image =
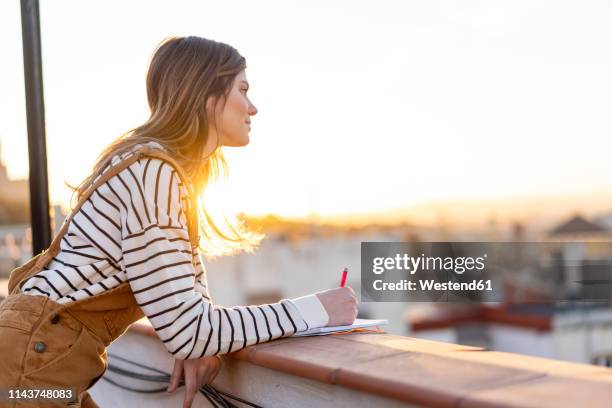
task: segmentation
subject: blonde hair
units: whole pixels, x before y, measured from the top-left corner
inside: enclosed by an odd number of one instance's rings
[[[192,202],[195,206],[199,235],[205,238],[207,245],[203,248],[199,242],[197,247],[208,257],[233,253],[239,250],[250,251],[258,245],[264,235],[248,230],[241,220],[224,218],[225,232],[213,219],[201,200],[201,196],[208,184],[229,173],[218,139],[214,151],[204,158],[204,151],[209,135],[209,125],[214,125],[220,135],[215,119],[218,104],[213,104],[211,118],[206,108],[206,103],[209,98],[219,103],[222,110],[237,74],[246,68],[246,61],[234,48],[226,44],[195,36],[167,38],[158,45],[150,61],[146,79],[147,98],[151,113],[149,119],[143,124],[121,135],[103,150],[96,160],[91,174],[75,187],[69,186],[77,196],[77,201],[86,189],[111,161],[113,156],[129,151],[136,145],[153,141],[162,145],[170,156],[183,167],[189,180],[182,180],[190,185],[195,195]]]

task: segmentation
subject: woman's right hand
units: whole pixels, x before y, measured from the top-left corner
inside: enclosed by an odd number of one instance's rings
[[[357,298],[352,288],[345,286],[318,292],[316,294],[327,312],[329,319],[327,326],[333,326],[348,325],[353,323],[358,313]]]
[[[171,376],[170,383],[167,389],[167,393],[174,393],[180,384],[182,379],[184,379],[185,389],[185,394],[183,404],[183,408],[191,408],[196,394],[202,386],[212,383],[222,367],[221,359],[217,356],[211,356],[194,359],[180,360],[175,358],[173,372]]]

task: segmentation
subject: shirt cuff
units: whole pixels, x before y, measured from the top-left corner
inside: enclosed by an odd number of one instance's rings
[[[329,320],[328,314],[318,297],[314,294],[312,294],[288,300],[294,304],[306,322],[309,329],[326,326]]]

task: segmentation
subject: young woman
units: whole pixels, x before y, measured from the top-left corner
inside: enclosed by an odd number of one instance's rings
[[[146,80],[151,117],[144,124],[124,134],[105,149],[99,157],[91,174],[76,189],[78,203],[49,249],[11,273],[9,296],[0,306],[0,339],[13,338],[12,344],[0,341],[0,388],[26,388],[57,387],[74,388],[74,401],[84,407],[97,407],[87,392],[106,370],[106,347],[140,317],[147,316],[163,344],[176,360],[168,392],[173,392],[183,377],[186,385],[184,407],[190,407],[199,386],[212,382],[221,366],[217,356],[314,327],[352,323],[357,315],[356,295],[350,287],[338,288],[264,305],[227,308],[214,305],[208,292],[206,274],[200,255],[210,251],[214,241],[232,248],[254,246],[259,238],[237,225],[223,229],[216,226],[197,197],[225,166],[221,146],[244,146],[248,144],[251,119],[258,111],[247,96],[249,86],[245,72],[245,60],[232,46],[194,36],[166,39],[153,54]]]

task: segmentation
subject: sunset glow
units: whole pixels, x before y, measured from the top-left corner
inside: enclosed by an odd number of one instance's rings
[[[179,2],[181,13],[168,12],[167,3],[147,1],[88,3],[86,8],[79,1],[41,1],[48,160],[52,202],[66,206],[71,195],[63,180],[75,184],[85,177],[98,153],[111,140],[147,119],[144,77],[150,55],[158,42],[166,36],[192,34],[228,42],[247,58],[250,96],[260,112],[253,117],[250,146],[225,149],[231,173],[228,186],[210,188],[205,197],[208,206],[224,212],[309,217],[341,216],[353,213],[385,212],[437,202],[562,195],[612,191],[611,122],[607,119],[612,108],[612,55],[604,51],[612,38],[612,10],[605,5],[544,2],[429,3],[381,2],[251,3]],[[0,6],[3,64],[0,79],[0,136],[2,156],[12,178],[27,177],[27,148],[19,2],[3,2]]]

